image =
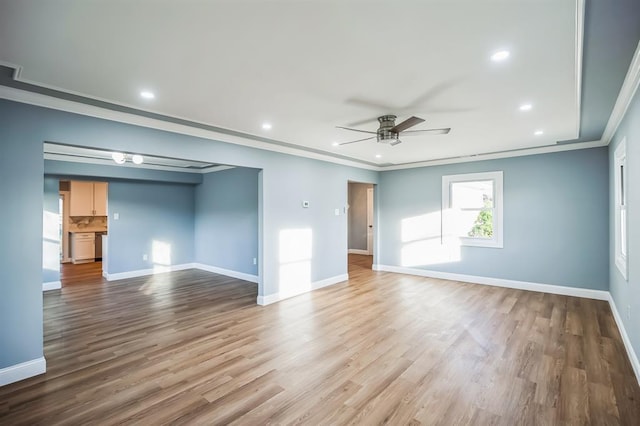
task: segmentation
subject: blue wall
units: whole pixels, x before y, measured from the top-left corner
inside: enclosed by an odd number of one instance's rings
[[[194,262],[194,235],[195,189],[191,185],[145,182],[127,182],[115,181],[109,183],[108,196],[108,209],[109,213],[108,232],[109,237],[108,254],[108,274]],[[119,213],[119,220],[114,220],[114,213]],[[144,253],[148,256],[148,260],[143,260]],[[164,254],[170,255],[163,259]]]
[[[4,206],[0,210],[0,283],[0,369],[2,368],[43,357],[42,256],[43,190],[44,186],[43,169],[42,139],[35,130],[33,123],[39,120],[43,110],[33,112],[29,118],[14,116],[5,102],[0,105],[0,144],[2,148],[0,159],[0,197]]]
[[[415,268],[486,277],[604,290],[608,289],[608,217],[607,198],[608,164],[606,147],[592,149],[450,165],[382,172],[379,189],[380,226],[380,250],[379,265],[407,266],[402,257],[403,244],[401,237],[403,219],[414,218],[428,215],[438,221],[442,200],[442,175],[503,170],[504,176],[504,248],[461,247],[459,260],[434,264],[410,265]]]
[[[196,187],[195,247],[196,262],[208,265],[254,275],[258,275],[258,266],[253,264],[253,258],[258,258],[258,181],[259,169],[236,168],[204,175],[203,183]]]
[[[609,191],[610,219],[610,228],[611,237],[609,254],[610,272],[610,292],[621,317],[630,340],[636,354],[640,354],[640,184],[640,92],[636,92],[627,112],[615,135],[609,147],[610,161]],[[621,141],[626,138],[627,174],[627,210],[628,243],[627,272],[628,282],[623,278],[615,263],[614,214],[615,210],[614,161],[614,152]],[[630,318],[626,317],[628,306],[630,310]]]

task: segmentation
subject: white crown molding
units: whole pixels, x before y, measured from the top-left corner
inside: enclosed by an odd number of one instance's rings
[[[363,164],[358,162],[334,157],[330,155],[311,152],[304,150],[255,140],[171,122],[129,113],[118,111],[36,93],[5,86],[0,86],[0,98],[22,103],[98,118],[139,126],[202,138],[211,140],[254,148],[339,164],[347,166],[370,170],[379,170],[380,167]],[[236,166],[253,166],[251,165],[239,164]]]
[[[46,373],[46,361],[44,357],[40,357],[32,360],[0,369],[0,387],[38,375]]]
[[[640,83],[640,42],[639,42],[625,78],[613,109],[601,139],[605,145],[609,144],[624,117],[631,102],[637,90]]]
[[[634,350],[633,346],[627,332],[614,300],[610,292],[608,300],[614,318],[619,330],[626,350],[633,369],[635,373],[638,382],[640,385],[640,362],[637,355]]]
[[[600,140],[594,141],[564,144],[559,144],[535,148],[529,148],[517,151],[472,155],[446,159],[425,161],[417,163],[403,164],[381,168],[381,171],[386,171],[435,166],[442,165],[482,161],[496,159],[508,158],[541,154],[551,153],[600,147],[606,145]]]
[[[568,144],[560,144],[534,148],[525,148],[518,151],[472,155],[389,166],[371,166],[322,154],[314,153],[298,149],[253,140],[161,120],[80,103],[5,86],[0,86],[0,98],[22,103],[94,117],[128,124],[155,129],[254,148],[339,164],[374,171],[381,171],[405,169],[505,158],[590,148],[604,145],[601,141],[597,141]],[[254,166],[238,164],[237,166]]]

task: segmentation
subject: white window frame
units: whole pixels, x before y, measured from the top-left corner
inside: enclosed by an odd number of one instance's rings
[[[620,143],[614,152],[614,173],[615,195],[615,233],[614,237],[615,253],[615,264],[625,280],[628,280],[627,276],[628,266],[627,262],[628,246],[628,232],[627,223],[628,225],[627,197],[628,191],[627,189],[629,182],[627,178],[628,174],[627,170],[626,153],[626,137]]]
[[[493,181],[493,238],[465,237],[457,237],[460,245],[467,246],[497,248],[503,248],[503,171],[494,171],[492,172],[474,173],[442,176],[442,228],[443,244],[447,236],[451,235],[452,224],[450,222],[450,217],[447,213],[451,208],[452,203],[451,194],[452,183],[479,181]]]

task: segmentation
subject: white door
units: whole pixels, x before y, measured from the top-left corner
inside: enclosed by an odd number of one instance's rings
[[[373,188],[368,188],[367,191],[367,250],[369,255],[373,255],[374,227],[373,229],[374,221],[374,199]]]

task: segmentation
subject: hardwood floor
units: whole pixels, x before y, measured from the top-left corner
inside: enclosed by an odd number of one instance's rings
[[[102,262],[100,261],[94,262],[77,264],[69,263],[62,263],[60,266],[60,280],[63,287],[69,285],[91,282],[96,283],[98,282],[106,284],[107,280],[102,278]]]
[[[369,256],[350,255],[349,281],[264,307],[256,306],[257,285],[197,270],[189,270],[106,283],[97,277],[44,295],[46,374],[0,388],[0,424],[226,424],[474,424],[551,424],[637,425],[640,418],[640,391],[607,302],[371,271]]]

